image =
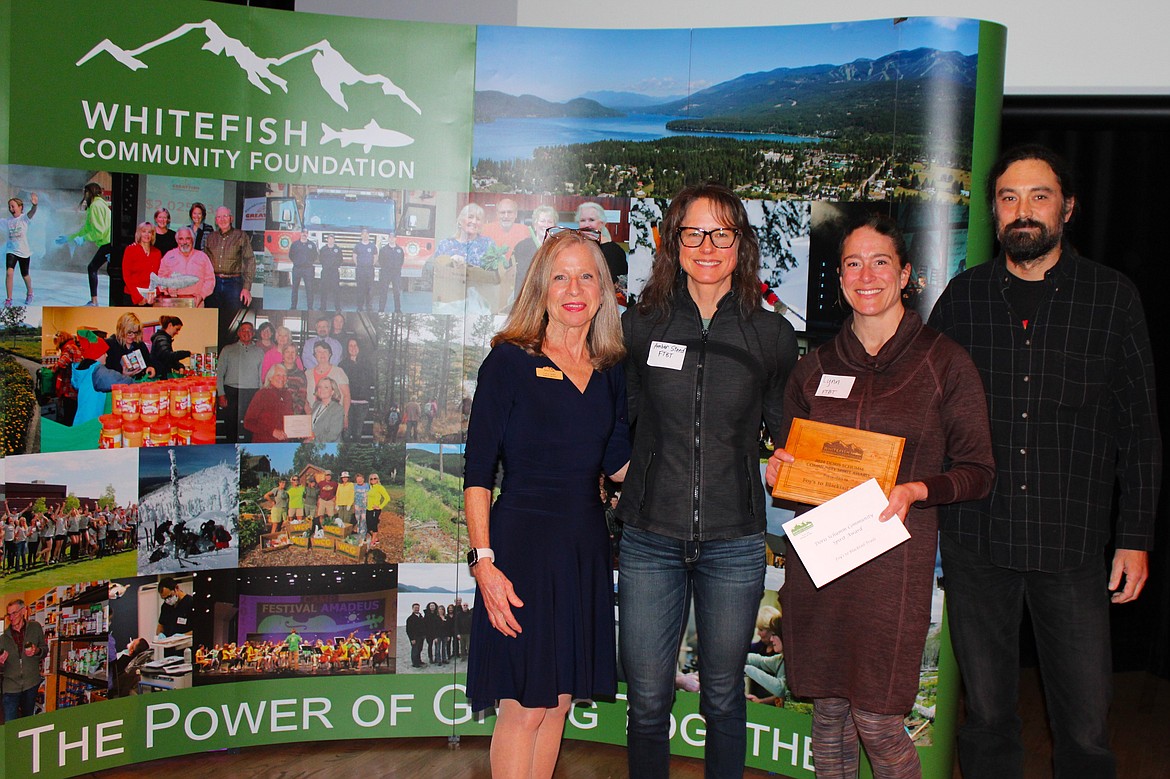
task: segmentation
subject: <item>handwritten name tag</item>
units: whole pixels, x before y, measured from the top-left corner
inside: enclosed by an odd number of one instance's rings
[[[653,367],[661,367],[676,370],[681,370],[684,362],[687,346],[658,341],[651,341],[647,364]]]
[[[822,377],[815,395],[819,397],[848,398],[855,381],[856,377],[850,376],[840,376],[825,374]]]
[[[556,380],[563,380],[563,373],[559,370],[550,366],[544,366],[536,368],[536,375],[541,378]]]

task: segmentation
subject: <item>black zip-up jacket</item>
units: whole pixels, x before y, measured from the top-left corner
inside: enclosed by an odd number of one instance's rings
[[[679,286],[671,313],[660,321],[631,307],[621,318],[628,352],[626,367],[630,422],[633,427],[633,453],[618,508],[618,517],[628,525],[676,539],[701,541],[744,537],[764,530],[766,499],[759,468],[759,426],[762,418],[772,432],[780,430],[785,383],[798,358],[794,329],[782,315],[759,309],[745,320],[733,291],[721,299],[705,333],[699,310],[684,287]],[[680,369],[649,363],[663,361],[650,353],[654,342],[673,346],[655,348],[655,355],[685,347]]]

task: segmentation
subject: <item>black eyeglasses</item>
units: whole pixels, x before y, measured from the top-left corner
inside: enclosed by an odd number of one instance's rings
[[[586,239],[601,243],[601,233],[597,230],[581,228],[571,228],[558,226],[554,226],[547,229],[545,233],[545,238],[547,239],[559,234],[567,232],[575,233]]]
[[[678,235],[683,246],[690,248],[700,248],[708,236],[715,248],[724,249],[731,248],[737,240],[740,230],[731,228],[717,228],[713,230],[705,230],[695,227],[678,227]]]

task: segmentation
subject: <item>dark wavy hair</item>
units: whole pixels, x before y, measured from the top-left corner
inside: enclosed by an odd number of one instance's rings
[[[716,214],[725,226],[737,229],[739,233],[736,245],[737,264],[732,276],[732,289],[736,296],[742,313],[745,317],[761,307],[762,295],[758,278],[759,260],[759,244],[754,228],[750,225],[744,205],[731,189],[721,184],[710,182],[685,187],[674,196],[660,227],[660,248],[656,255],[649,281],[643,290],[638,309],[641,313],[661,319],[667,316],[674,304],[674,297],[679,276],[683,273],[679,260],[680,248],[679,229],[691,204],[699,200],[710,201]]]
[[[1028,160],[1035,160],[1043,162],[1048,165],[1055,175],[1060,186],[1063,200],[1066,206],[1069,199],[1076,197],[1076,182],[1071,168],[1065,159],[1049,148],[1040,144],[1021,144],[1013,147],[1003,152],[990,169],[987,178],[987,194],[993,214],[996,202],[996,185],[999,179],[1013,163]]]

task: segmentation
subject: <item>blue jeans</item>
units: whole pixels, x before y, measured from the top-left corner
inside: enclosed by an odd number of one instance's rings
[[[213,292],[206,303],[207,307],[228,308],[234,312],[243,307],[240,297],[243,290],[243,282],[241,277],[225,277],[217,275]]]
[[[35,685],[19,693],[2,693],[2,699],[5,722],[11,722],[17,718],[34,715],[36,700],[39,685]]]
[[[222,341],[231,331],[231,327],[236,314],[244,305],[240,297],[243,290],[243,281],[241,277],[223,277],[216,275],[214,291],[205,301],[205,307],[218,309],[219,333]]]
[[[943,535],[941,547],[950,634],[965,687],[967,715],[958,735],[959,761],[965,779],[1017,779],[1023,776],[1023,748],[1020,738],[1021,723],[1017,713],[1019,669],[1019,628],[1025,601],[1031,614],[1053,740],[1054,774],[1057,779],[1116,777],[1115,760],[1109,748],[1107,719],[1112,693],[1112,676],[1107,575],[1103,561],[1094,559],[1071,570],[1052,573],[1001,568]]]
[[[735,539],[698,542],[680,540],[626,526],[621,540],[619,574],[619,649],[628,687],[628,759],[630,776],[647,779],[669,776],[669,735],[678,653],[693,596],[698,637],[700,689],[700,712],[706,720],[705,775],[714,778],[743,776],[746,746],[746,711],[743,670],[763,589],[766,547],[762,533]]]

